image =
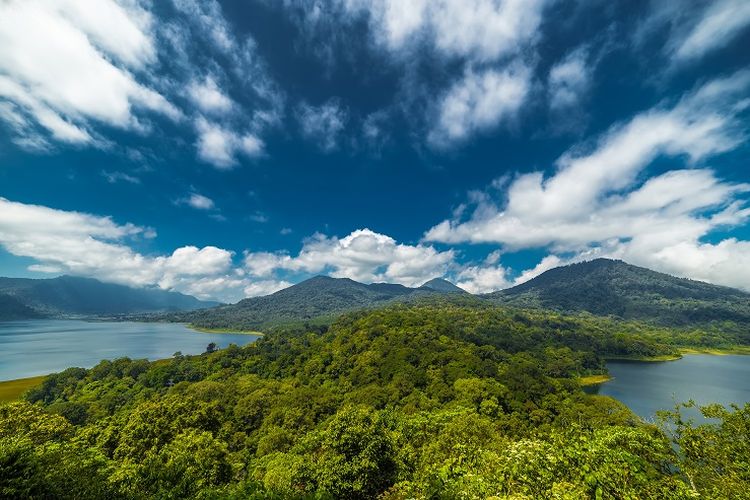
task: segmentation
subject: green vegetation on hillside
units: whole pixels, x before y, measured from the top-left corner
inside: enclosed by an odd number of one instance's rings
[[[600,316],[612,316],[629,320],[639,320],[664,326],[694,329],[711,328],[725,333],[730,332],[750,344],[750,295],[738,290],[671,276],[606,258],[592,261],[555,268],[521,285],[485,296],[494,303],[526,308],[540,308],[568,312],[586,312]]]
[[[592,318],[569,318],[562,315],[446,304],[400,306],[343,316],[326,331],[311,333],[273,333],[250,345],[155,363],[125,359],[103,362],[89,370],[73,368],[48,377],[25,396],[26,401],[0,406],[0,497],[75,498],[520,498],[741,498],[750,488],[750,407],[706,410],[721,424],[695,427],[676,413],[665,415],[671,435],[644,423],[614,399],[583,394],[579,377],[603,373],[603,355],[665,355],[674,351],[637,331],[637,326]]]

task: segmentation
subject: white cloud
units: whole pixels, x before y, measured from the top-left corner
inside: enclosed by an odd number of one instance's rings
[[[231,99],[225,95],[215,82],[214,78],[210,76],[201,81],[194,81],[188,86],[187,91],[190,98],[203,112],[210,113],[225,113],[232,109],[233,103]]]
[[[683,206],[681,214],[686,215],[698,208],[707,208],[719,202],[718,198],[736,193],[741,187],[715,181],[711,172],[697,170],[670,177],[662,177],[659,192],[669,191],[674,184],[686,182],[700,191],[701,207],[689,206],[687,198],[680,204],[673,201],[637,217],[619,217],[632,201],[623,201],[621,190],[632,189],[639,173],[660,155],[687,157],[692,162],[733,148],[743,139],[736,118],[738,97],[750,84],[750,72],[739,72],[727,78],[710,82],[684,98],[671,109],[658,108],[638,115],[625,124],[615,126],[600,138],[595,150],[581,154],[581,148],[572,149],[557,160],[558,171],[547,179],[539,172],[521,175],[507,189],[507,206],[500,208],[481,200],[473,216],[467,221],[445,221],[431,229],[425,237],[429,240],[451,242],[500,242],[512,247],[542,246],[554,243],[565,245],[583,244],[608,238],[632,236],[648,219],[663,211],[673,213]],[[642,188],[656,190],[655,186],[647,184]]]
[[[213,200],[203,195],[196,193],[192,193],[183,201],[188,205],[196,209],[203,210],[211,210],[215,208],[215,204]]]
[[[498,265],[487,265],[483,266],[469,266],[458,272],[456,285],[471,293],[478,294],[487,293],[506,288],[512,285],[507,277],[508,270],[502,266]]]
[[[550,106],[553,111],[562,111],[577,107],[583,96],[587,93],[591,83],[591,73],[588,61],[588,51],[583,47],[570,53],[551,68],[548,80],[548,87]]]
[[[475,210],[459,210],[455,219],[441,222],[426,233],[425,240],[447,242],[497,243],[508,249],[550,247],[554,253],[571,253],[580,258],[597,254],[620,257],[628,261],[697,278],[708,276],[698,263],[703,259],[711,261],[711,281],[750,288],[743,273],[728,275],[731,264],[730,250],[737,252],[737,262],[743,262],[747,242],[726,240],[717,244],[706,244],[701,240],[718,228],[737,226],[746,222],[750,214],[739,199],[750,190],[750,185],[720,180],[712,170],[694,166],[701,160],[733,149],[745,139],[745,133],[738,115],[744,108],[738,105],[750,85],[750,72],[744,71],[705,84],[670,107],[660,106],[613,127],[599,139],[593,149],[574,148],[558,159],[556,172],[547,178],[540,172],[519,175],[505,190],[502,205],[497,205],[486,194],[474,195]],[[684,159],[691,168],[668,171],[643,179],[645,169],[661,155]],[[562,261],[553,256],[521,275],[524,280]],[[683,260],[681,265],[666,265],[669,259],[679,260],[680,248],[693,258]]]
[[[101,0],[94,9],[74,0],[55,2],[42,0],[12,1],[0,3],[0,95],[15,105],[15,112],[27,122],[21,128],[17,119],[8,123],[21,136],[30,131],[29,123],[35,123],[48,131],[56,141],[83,144],[95,142],[91,129],[97,123],[133,130],[142,129],[137,113],[143,111],[156,112],[177,121],[181,113],[157,91],[136,81],[131,71],[141,69],[154,61],[154,46],[150,35],[150,16],[132,3],[126,7],[111,0]]]
[[[215,123],[211,122],[200,116],[195,123],[199,136],[197,144],[198,154],[201,159],[220,169],[229,169],[238,164],[238,155],[242,154],[250,158],[256,158],[262,156],[264,149],[263,141],[258,137],[250,132],[240,135]]]
[[[28,269],[41,272],[69,273],[137,287],[152,286],[189,293],[206,287],[205,283],[226,278],[232,267],[232,252],[212,246],[200,248],[193,246],[181,247],[166,255],[148,256],[133,250],[127,243],[154,236],[152,230],[128,224],[119,225],[110,218],[14,202],[0,197],[0,246],[13,255],[31,258],[38,262]],[[244,278],[235,290],[214,289],[211,294],[201,293],[202,298],[212,297],[227,300],[235,300],[244,296],[244,288],[252,284]]]
[[[325,273],[335,277],[346,277],[357,281],[368,282],[386,281],[412,286],[420,285],[432,278],[445,275],[455,256],[452,250],[441,252],[431,246],[399,244],[391,237],[366,229],[361,229],[352,232],[344,238],[328,237],[319,234],[306,241],[302,249],[297,256],[262,252],[245,254],[245,267],[251,275],[262,277],[268,277],[281,270],[310,273]]]
[[[110,171],[102,171],[101,174],[107,181],[108,183],[113,184],[119,182],[125,182],[133,184],[140,184],[141,180],[138,178],[124,172],[116,171],[108,172]]]
[[[299,104],[297,118],[300,124],[303,136],[312,141],[322,150],[328,152],[337,149],[340,135],[346,124],[348,117],[347,113],[334,98],[319,106],[313,106],[306,103]]]
[[[432,144],[442,146],[465,139],[475,132],[494,128],[503,121],[513,119],[521,109],[528,95],[530,86],[530,70],[521,64],[499,71],[490,69],[478,73],[469,69],[461,80],[452,87],[443,97],[439,105],[437,124],[430,133],[429,139]]]
[[[348,12],[356,15],[367,13],[376,40],[390,50],[401,50],[417,40],[427,40],[438,52],[451,57],[466,57],[476,61],[490,61],[506,55],[517,53],[524,45],[536,37],[543,9],[549,2],[542,0],[419,0],[407,2],[399,0],[345,0],[340,2]]]
[[[670,41],[669,47],[677,60],[688,60],[700,58],[710,52],[726,45],[750,24],[750,3],[745,0],[721,0],[714,2],[710,2],[697,20],[676,33]]]

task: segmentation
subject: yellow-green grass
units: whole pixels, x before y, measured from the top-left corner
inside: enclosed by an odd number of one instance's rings
[[[19,379],[0,382],[0,403],[12,401],[19,399],[22,394],[27,390],[40,384],[46,376],[41,376]]]
[[[670,354],[664,355],[650,357],[640,356],[609,356],[604,359],[611,361],[634,361],[655,362],[672,361],[677,360],[682,358],[682,354]]]
[[[750,346],[732,346],[734,347],[722,348],[705,348],[701,347],[681,348],[679,350],[681,354],[700,354],[723,355],[737,354],[742,355],[750,355]]]
[[[608,381],[613,379],[610,375],[606,374],[601,374],[597,375],[592,375],[584,376],[579,378],[579,382],[581,386],[587,386],[600,384]]]
[[[196,326],[191,324],[187,324],[186,326],[191,329],[195,331],[200,333],[223,334],[232,334],[249,335],[262,336],[265,334],[263,332],[255,331],[244,331],[236,329],[220,328],[208,328]]]

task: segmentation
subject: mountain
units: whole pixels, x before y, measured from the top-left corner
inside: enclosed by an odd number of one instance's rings
[[[0,321],[6,321],[30,319],[41,318],[42,314],[27,306],[19,300],[12,296],[4,294],[0,294]]]
[[[676,277],[628,264],[618,260],[598,259],[552,269],[518,286],[483,296],[495,303],[523,307],[542,308],[568,312],[588,312],[595,315],[609,316],[646,321],[667,326],[694,326],[727,321],[750,326],[750,294],[734,289]]]
[[[323,276],[317,276],[266,296],[244,299],[236,304],[223,306],[186,313],[165,315],[162,319],[173,321],[188,322],[204,328],[229,328],[247,330],[267,328],[274,325],[327,320],[340,313],[400,301],[405,301],[463,291],[446,280],[433,280],[418,288],[412,288],[397,284],[383,283],[364,284],[347,278],[334,278]]]
[[[205,302],[181,293],[150,289],[137,289],[115,284],[101,282],[95,279],[66,276],[49,279],[0,278],[0,297],[5,297],[0,302],[0,319],[19,319],[39,317],[84,316],[104,316],[163,311],[191,310],[215,306],[217,302]]]
[[[467,293],[466,291],[450,282],[444,279],[440,278],[435,278],[423,284],[420,288],[432,290],[440,292],[451,293]]]

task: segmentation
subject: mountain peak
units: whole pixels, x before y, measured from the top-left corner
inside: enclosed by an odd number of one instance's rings
[[[424,289],[428,289],[441,292],[458,293],[467,293],[463,289],[457,286],[451,282],[442,278],[435,278],[430,280],[423,284],[420,288]]]

